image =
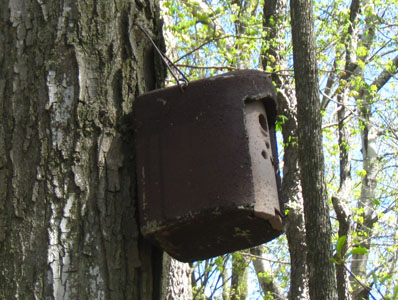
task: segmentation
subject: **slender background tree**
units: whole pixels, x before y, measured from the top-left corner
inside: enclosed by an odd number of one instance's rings
[[[387,299],[397,299],[398,225],[398,135],[397,73],[398,59],[397,0],[306,1],[302,0],[243,0],[119,1],[66,1],[56,2],[13,0],[0,5],[0,299],[189,299],[191,295],[189,284],[192,278],[193,299],[310,299]],[[281,194],[286,207],[285,235],[266,245],[188,265],[170,259],[140,237],[137,222],[135,174],[131,118],[132,104],[136,95],[162,86],[165,73],[152,46],[137,25],[142,25],[160,48],[164,50],[164,35],[168,54],[191,80],[242,68],[261,69],[271,76],[278,93],[278,131],[282,181]],[[164,19],[163,33],[160,10]],[[166,78],[166,85],[174,82]]]
[[[395,133],[397,110],[396,99],[397,49],[397,4],[395,0],[369,1],[324,1],[320,2],[296,1],[268,0],[260,1],[199,0],[187,1],[164,1],[161,12],[170,18],[166,26],[168,51],[173,52],[177,64],[184,69],[191,79],[207,77],[217,73],[249,67],[263,70],[271,76],[278,92],[280,143],[282,175],[282,195],[287,213],[285,224],[287,243],[282,238],[270,244],[239,253],[241,258],[250,257],[253,264],[249,269],[249,293],[241,298],[257,299],[259,293],[266,298],[308,299],[311,293],[312,298],[369,299],[376,296],[387,299],[398,296],[396,276],[397,212],[396,184],[397,146]],[[222,257],[195,264],[193,283],[197,292],[195,297],[217,297],[217,289],[224,299],[230,299],[234,267],[228,255]],[[258,291],[250,293],[256,284]]]
[[[311,0],[295,0],[290,2],[293,49],[294,73],[297,100],[298,154],[301,177],[304,208],[307,249],[307,257],[309,280],[309,289],[310,299],[333,299],[334,274],[333,270],[331,240],[331,228],[324,172],[324,160],[322,144],[322,121],[318,85],[318,71],[314,30],[313,8]]]

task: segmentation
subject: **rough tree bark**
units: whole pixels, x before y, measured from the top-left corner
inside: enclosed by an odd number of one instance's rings
[[[131,122],[129,117],[135,95],[156,87],[164,79],[150,44],[133,24],[140,21],[157,41],[161,41],[161,27],[156,3],[152,0],[84,1],[49,1],[9,0],[0,3],[0,276],[0,299],[159,299],[160,289],[161,253],[141,239],[137,225],[135,172]]]
[[[273,72],[271,76],[278,92],[278,108],[279,114],[285,116],[286,120],[282,126],[282,132],[284,149],[283,166],[283,178],[281,188],[281,196],[285,204],[285,209],[289,210],[285,223],[286,236],[288,241],[291,264],[291,276],[289,294],[289,300],[301,300],[309,298],[308,291],[308,273],[306,259],[307,251],[307,247],[305,239],[305,231],[303,205],[303,201],[301,193],[301,186],[298,162],[297,131],[297,102],[293,90],[293,83],[290,79],[290,75],[288,71],[284,73]],[[273,0],[264,2],[264,31],[267,33],[265,37],[265,44],[269,45],[262,54],[262,59],[263,69],[266,71],[268,66],[277,71],[277,65],[283,70],[288,70],[287,56],[281,55],[286,49],[286,45],[282,42],[285,31],[284,24],[287,18],[286,14],[288,4],[288,0]]]
[[[318,78],[314,32],[314,26],[312,1],[306,0],[295,0],[290,2],[291,12],[294,68],[297,100],[297,107],[299,159],[304,207],[306,234],[306,239],[308,247],[307,260],[309,271],[309,288],[310,298],[314,300],[323,299],[327,300],[333,298],[334,290],[334,268],[330,259],[332,255],[331,246],[331,226],[330,222],[326,188],[324,180],[324,160],[323,156],[321,119]]]
[[[188,263],[183,263],[171,257],[166,253],[164,253],[163,258],[163,265],[164,275],[162,278],[162,291],[161,300],[192,300],[192,270]]]

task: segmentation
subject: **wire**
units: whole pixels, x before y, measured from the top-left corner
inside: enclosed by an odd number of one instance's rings
[[[151,43],[155,49],[158,53],[164,63],[176,81],[178,86],[180,87],[181,91],[188,86],[189,82],[189,81],[183,72],[165,55],[157,46],[149,34],[144,28],[144,27],[137,23],[133,24],[135,25],[140,28],[140,29]],[[181,77],[178,77],[173,70],[173,68],[179,73]]]

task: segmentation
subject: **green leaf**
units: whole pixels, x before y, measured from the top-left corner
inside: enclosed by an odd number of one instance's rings
[[[398,299],[398,285],[396,285],[394,289],[393,298],[394,300],[397,299]]]
[[[367,173],[366,170],[356,170],[356,174],[361,177],[364,178]]]
[[[353,254],[365,254],[369,253],[369,250],[363,247],[359,246],[354,248],[353,248],[350,253]]]
[[[369,51],[366,47],[362,46],[361,46],[357,48],[357,52],[356,50],[358,56],[363,57],[367,55]]]
[[[332,257],[331,256],[330,261],[331,261],[336,264],[338,265],[341,263],[339,262],[334,258]]]
[[[344,245],[346,241],[347,237],[348,236],[344,235],[340,237],[339,238],[336,245],[336,249],[338,257],[341,258],[342,256],[342,252],[341,254],[342,248]]]
[[[282,129],[282,125],[286,122],[288,118],[286,116],[282,115],[277,115],[276,130],[277,131],[281,131]]]

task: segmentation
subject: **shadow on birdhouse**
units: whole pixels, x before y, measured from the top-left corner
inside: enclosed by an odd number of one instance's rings
[[[140,229],[143,236],[162,248],[176,259],[186,262],[203,259],[258,245],[273,239],[282,233],[281,206],[279,199],[279,185],[278,162],[275,133],[276,107],[276,94],[272,83],[263,72],[251,70],[243,70],[191,82],[183,91],[177,86],[153,91],[139,96],[134,103],[135,143],[136,150]]]

